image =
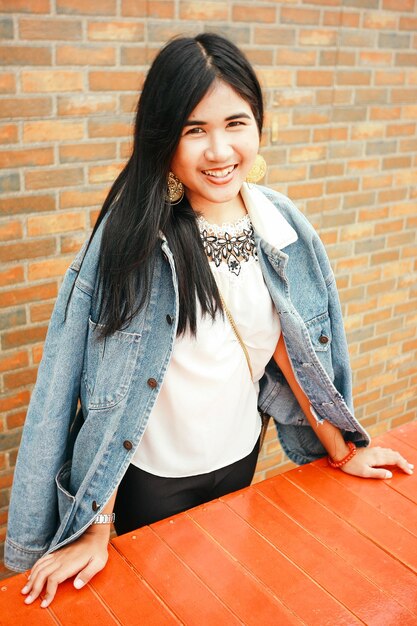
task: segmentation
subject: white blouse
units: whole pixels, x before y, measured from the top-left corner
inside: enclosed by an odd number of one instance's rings
[[[213,225],[200,217],[198,223],[210,267],[223,298],[231,312],[249,354],[253,373],[252,381],[245,356],[227,317],[218,314],[213,322],[207,314],[203,317],[197,300],[197,334],[194,338],[189,331],[176,339],[170,363],[146,429],[131,462],[145,471],[164,477],[184,477],[210,472],[240,460],[251,452],[260,434],[261,422],[257,409],[259,381],[275,350],[280,333],[280,321],[264,281],[257,257],[251,221],[253,210],[253,190],[269,202],[259,191],[246,188],[242,196],[250,213],[234,224]],[[297,235],[284,219],[286,240]],[[258,224],[266,217],[259,216]]]

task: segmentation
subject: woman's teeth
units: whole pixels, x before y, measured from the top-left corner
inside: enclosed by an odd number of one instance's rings
[[[235,166],[233,164],[231,167],[225,168],[221,170],[218,169],[214,170],[203,170],[204,175],[212,176],[217,178],[221,178],[226,176],[232,172],[234,170]]]

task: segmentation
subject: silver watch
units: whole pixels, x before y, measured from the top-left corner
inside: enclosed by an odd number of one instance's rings
[[[98,514],[93,521],[92,524],[110,524],[114,522],[115,518],[115,514],[114,512],[111,514]]]

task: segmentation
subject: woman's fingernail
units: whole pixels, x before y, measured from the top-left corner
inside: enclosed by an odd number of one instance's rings
[[[29,585],[26,585],[22,588],[21,593],[24,594],[28,593],[29,589]]]
[[[43,599],[40,606],[42,607],[40,608],[46,608],[48,606],[48,602],[45,598],[44,601]]]
[[[410,463],[408,464],[411,469],[414,469],[414,465]]]
[[[29,596],[26,597],[24,602],[28,604],[31,602],[32,602],[33,598],[30,594]]]
[[[386,478],[392,478],[392,473],[390,471],[386,471],[385,479]]]
[[[76,579],[74,582],[74,586],[77,590],[78,589],[82,588],[85,584],[85,582],[80,579]]]

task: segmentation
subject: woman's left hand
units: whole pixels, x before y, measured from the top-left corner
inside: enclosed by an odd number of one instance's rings
[[[367,447],[365,448],[357,448],[356,453],[350,461],[343,465],[340,469],[346,473],[365,478],[372,478],[387,479],[392,477],[392,472],[380,466],[397,466],[407,474],[412,474],[414,466],[410,463],[398,452],[389,448],[375,447]]]

